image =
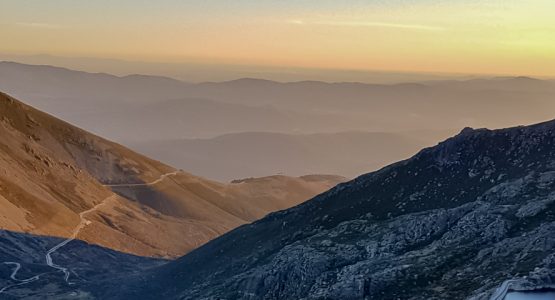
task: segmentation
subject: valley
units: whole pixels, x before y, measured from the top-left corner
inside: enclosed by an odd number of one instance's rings
[[[551,0],[424,0],[350,0],[180,1],[0,0],[0,300],[555,300],[555,1]]]
[[[166,165],[147,158],[121,146],[88,133],[33,109],[6,95],[2,95],[0,107],[3,117],[1,131],[6,138],[1,142],[3,171],[0,175],[1,201],[0,223],[3,229],[49,236],[70,238],[74,233],[73,229],[81,223],[79,212],[86,211],[99,204],[108,197],[112,197],[110,202],[87,215],[91,223],[80,231],[80,239],[120,251],[141,255],[164,257],[176,257],[237,226],[257,219],[272,211],[289,207],[329,188],[346,179],[336,176],[315,176],[308,180],[283,176],[268,178],[263,185],[250,180],[241,184],[223,184],[178,171]],[[181,243],[174,243],[177,234],[182,237],[184,231],[191,235]],[[40,176],[40,181],[35,180],[36,176]],[[130,194],[127,199],[123,194]]]

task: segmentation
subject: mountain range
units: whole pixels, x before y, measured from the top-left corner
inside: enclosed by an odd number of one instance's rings
[[[277,189],[271,188],[270,198],[226,198],[215,183],[175,169],[65,123],[2,94],[0,103],[1,121],[3,173],[1,179],[2,227],[0,245],[0,295],[5,298],[108,299],[502,299],[510,293],[555,290],[555,164],[555,121],[498,130],[467,128],[436,146],[424,149],[412,157],[341,184],[295,207],[272,213],[257,221],[256,209],[268,204],[292,206],[291,184]],[[290,180],[332,185],[341,178],[317,175],[291,179],[282,176],[237,180],[227,185],[221,184],[230,195],[233,186],[253,191],[253,184],[268,188],[268,181]],[[150,257],[172,257],[171,252],[160,252],[176,244],[185,245],[174,253],[195,249],[174,261]],[[244,219],[235,223],[228,216]],[[214,232],[217,225],[223,232]]]
[[[165,77],[142,75],[117,76],[101,73],[90,73],[49,66],[26,65],[12,62],[0,62],[0,89],[44,111],[96,134],[141,151],[164,162],[215,179],[227,181],[240,178],[273,175],[278,173],[297,176],[302,175],[294,164],[281,164],[280,168],[270,164],[258,164],[255,168],[248,160],[265,139],[261,135],[279,137],[286,144],[297,148],[301,145],[316,145],[315,136],[335,145],[343,145],[341,152],[345,157],[360,158],[340,167],[336,159],[323,159],[330,156],[327,147],[308,147],[315,162],[305,166],[335,174],[352,177],[406,157],[422,147],[433,145],[465,126],[499,128],[534,123],[550,119],[555,108],[555,84],[551,81],[522,77],[499,77],[483,79],[434,81],[392,84],[368,84],[347,82],[331,83],[314,81],[282,82],[247,78],[224,82],[188,83]],[[377,148],[403,136],[392,153],[373,151],[365,158],[360,156],[360,144],[352,140],[353,132],[366,134],[367,144]],[[244,143],[241,153],[233,156],[233,163],[229,161],[227,153],[210,148],[222,143],[225,138],[227,147]],[[275,151],[258,152],[258,157],[264,156],[266,162],[272,161]],[[195,149],[202,149],[213,154],[209,162]],[[227,174],[220,173],[224,165],[229,168]],[[293,160],[307,157],[299,154]],[[183,153],[178,160],[175,153]]]
[[[553,82],[521,77],[383,85],[312,82],[283,83],[254,79],[214,83],[186,83],[167,78],[137,75],[121,77],[42,66],[0,63],[0,86],[15,95],[31,97],[29,102],[67,120],[63,121],[0,92],[0,299],[431,299],[508,300],[513,295],[555,291],[555,121],[495,130],[466,128],[456,135],[432,146],[461,122],[498,126],[552,117]],[[153,159],[85,130],[113,133]],[[336,175],[317,175],[327,171],[352,176],[371,171],[352,180]],[[192,174],[201,174],[229,182],[223,183]],[[392,127],[392,117],[402,121]],[[66,123],[73,120],[85,129]]]
[[[230,181],[236,178],[284,173],[295,176],[308,173],[317,174],[340,174],[352,178],[372,170],[376,170],[394,161],[410,157],[424,147],[433,145],[444,136],[449,136],[449,131],[388,133],[354,132],[324,133],[316,134],[290,134],[266,132],[244,132],[203,139],[190,139],[158,140],[127,143],[130,147],[149,156],[190,171],[195,174],[224,181]]]
[[[126,135],[115,134],[111,131],[122,125],[144,123],[142,130],[152,126],[162,118],[149,117],[149,113],[156,115],[157,109],[168,111],[175,108],[198,116],[188,124],[189,116],[181,118],[183,134],[174,134],[172,138],[199,138],[246,131],[278,131],[284,133],[308,133],[336,131],[393,131],[453,129],[467,125],[498,128],[550,119],[551,115],[545,111],[553,110],[551,98],[555,92],[555,82],[525,77],[499,77],[484,79],[435,81],[393,84],[369,84],[350,82],[329,83],[316,81],[282,82],[247,78],[224,82],[189,83],[164,77],[143,75],[131,75],[120,77],[102,73],[90,73],[49,66],[26,65],[12,62],[0,62],[0,89],[22,99],[43,110],[103,136],[117,140],[124,139],[136,139],[132,131]],[[235,109],[227,114],[238,117],[236,120],[223,120],[227,127],[216,129],[194,122],[211,117],[209,124],[214,125],[225,110]],[[101,116],[106,112],[119,112],[118,117],[103,118],[112,122],[87,123],[87,116]],[[273,122],[256,119],[249,123],[249,119],[258,114],[257,109],[264,115],[264,109],[276,115]],[[203,113],[203,106],[197,107],[205,100],[212,109]],[[130,116],[130,121],[121,113],[122,109]],[[196,131],[186,131],[194,124]],[[243,127],[246,121],[250,125],[248,130]],[[137,123],[138,117],[147,118]],[[170,119],[180,119],[178,114]],[[293,119],[285,118],[291,113]],[[212,113],[221,113],[212,118]]]

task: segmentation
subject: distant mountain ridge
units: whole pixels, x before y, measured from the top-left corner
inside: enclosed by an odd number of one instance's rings
[[[293,176],[299,176],[306,173],[325,174],[338,174],[352,178],[372,170],[376,170],[392,162],[409,157],[424,147],[436,144],[441,139],[450,135],[450,131],[432,132],[383,133],[377,132],[346,132],[311,134],[291,134],[264,132],[246,132],[224,135],[209,139],[195,139],[157,140],[142,142],[129,142],[129,147],[174,166],[189,170],[193,173],[206,177],[226,181],[243,177],[258,177],[268,173],[273,174],[282,173]]]
[[[202,86],[211,85],[216,85],[241,86],[249,87],[256,85],[268,87],[278,85],[289,85],[293,86],[304,85],[326,85],[345,86],[350,88],[358,86],[361,87],[365,86],[369,88],[382,87],[408,86],[411,87],[426,87],[431,84],[458,83],[487,82],[518,82],[549,83],[553,80],[547,80],[525,76],[502,76],[486,78],[480,78],[460,80],[440,80],[405,82],[386,84],[367,83],[352,81],[336,81],[336,82],[312,80],[286,81],[287,82],[271,80],[260,78],[245,77],[232,80],[216,82],[215,81],[194,83],[180,80],[165,76],[141,74],[131,74],[119,76],[101,72],[91,72],[75,70],[67,68],[50,65],[37,65],[21,63],[13,61],[0,61],[0,70],[6,71],[33,72],[37,75],[41,76],[50,72],[58,73],[61,76],[72,75],[78,78],[87,76],[107,79],[112,78],[119,79],[123,81],[128,80],[144,81],[149,80],[160,83],[172,84],[176,86],[181,85],[185,86],[198,85]]]
[[[552,81],[521,77],[516,77],[389,84],[366,84],[353,82],[331,83],[314,81],[284,82],[247,78],[224,82],[186,83],[162,77],[135,75],[119,77],[110,75],[86,73],[51,67],[26,65],[14,63],[0,63],[0,87],[40,109],[96,134],[131,147],[139,147],[151,156],[207,176],[228,181],[237,177],[265,176],[277,173],[303,175],[299,169],[303,163],[283,164],[281,171],[268,159],[256,164],[247,163],[243,170],[234,174],[246,160],[248,152],[260,162],[264,154],[271,156],[277,152],[260,145],[261,138],[242,139],[240,135],[255,132],[278,133],[296,138],[280,138],[287,144],[298,149],[307,143],[311,155],[297,158],[307,162],[305,166],[318,172],[341,174],[350,177],[407,157],[421,147],[435,144],[447,135],[427,140],[419,137],[435,132],[444,132],[466,126],[496,128],[535,123],[550,119],[555,108],[555,85]],[[381,132],[396,136],[400,134],[411,140],[425,140],[424,143],[403,142],[391,144],[395,151],[377,153],[369,151],[370,158],[365,161],[356,145],[360,145],[359,141],[351,140],[344,143],[341,150],[339,137],[333,147],[313,147],[312,134],[331,135],[336,132],[354,132]],[[233,156],[245,158],[234,162],[225,151],[210,150],[219,142],[223,146],[233,146],[233,142],[223,142],[216,137],[230,135],[249,144]],[[353,160],[343,164],[350,167],[339,168],[336,158],[326,160],[330,152],[327,148],[334,148],[345,157]],[[184,146],[213,152],[210,161],[203,152],[179,151]],[[381,144],[380,139],[361,137],[367,147],[373,140],[378,148]],[[263,147],[264,151],[254,152],[256,147]],[[176,159],[181,152],[185,159]]]
[[[519,77],[440,81],[392,84],[368,84],[352,82],[331,83],[314,81],[284,82],[247,78],[224,82],[187,83],[163,77],[143,75],[132,75],[121,77],[99,73],[95,74],[47,66],[36,66],[0,61],[0,89],[23,99],[27,99],[32,105],[101,135],[113,138],[110,133],[120,127],[130,128],[136,118],[145,118],[145,125],[140,129],[145,130],[156,126],[142,106],[155,110],[157,105],[166,106],[165,102],[183,98],[182,105],[192,112],[217,124],[217,119],[196,108],[194,102],[189,108],[187,99],[204,99],[214,104],[221,103],[229,104],[216,109],[221,112],[228,109],[230,105],[235,106],[232,119],[223,121],[228,127],[209,130],[197,125],[199,135],[189,131],[180,136],[174,133],[173,138],[209,137],[241,131],[277,131],[285,133],[303,133],[341,131],[382,131],[391,132],[411,130],[430,130],[458,128],[468,125],[483,127],[504,127],[550,119],[548,112],[554,110],[552,98],[555,93],[555,84],[550,81]],[[251,110],[269,111],[278,118],[271,123],[250,122],[243,112],[246,105]],[[182,117],[183,125],[174,125],[186,131],[191,125]],[[130,119],[124,114],[116,115],[112,112],[129,111]],[[95,124],[94,119],[104,117],[103,121]],[[248,130],[237,124],[249,124]],[[293,112],[297,117],[292,119],[287,117]],[[105,115],[111,112],[111,118],[107,120]],[[441,129],[436,124],[444,124]]]

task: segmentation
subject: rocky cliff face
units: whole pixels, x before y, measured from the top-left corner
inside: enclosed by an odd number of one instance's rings
[[[447,299],[488,299],[505,280],[514,279],[513,286],[547,286],[553,279],[553,257],[555,253],[555,121],[531,126],[492,131],[466,129],[456,136],[432,148],[425,149],[414,157],[340,185],[330,191],[294,208],[272,214],[258,222],[243,226],[211,242],[180,259],[131,280],[123,292],[96,293],[101,298],[142,297],[156,299]]]

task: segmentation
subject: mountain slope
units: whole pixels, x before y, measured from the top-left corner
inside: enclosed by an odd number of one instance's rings
[[[96,208],[86,215],[89,222],[78,232],[77,238],[97,245],[124,252],[147,256],[175,257],[183,254],[219,235],[240,225],[257,219],[272,211],[292,206],[328,189],[344,179],[339,177],[320,177],[316,180],[307,180],[300,178],[276,177],[261,184],[257,182],[237,184],[224,184],[204,179],[173,168],[134,152],[122,146],[96,136],[34,109],[4,94],[0,94],[0,209],[0,229],[56,237],[70,237],[81,222],[80,213]]]
[[[466,129],[456,136],[432,148],[425,149],[411,159],[397,163],[343,184],[296,207],[272,214],[261,220],[238,228],[177,260],[131,280],[125,289],[106,289],[113,294],[97,293],[100,298],[129,297],[140,295],[146,299],[457,299],[487,299],[504,280],[511,279],[528,288],[553,287],[555,278],[555,121],[531,126],[492,131]]]

